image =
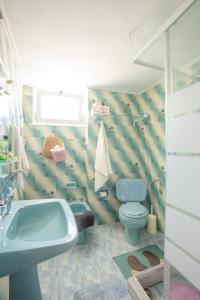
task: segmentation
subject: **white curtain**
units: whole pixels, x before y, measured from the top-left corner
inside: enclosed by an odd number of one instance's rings
[[[0,116],[0,126],[6,119],[6,125],[11,128],[10,133],[11,150],[17,154],[18,158],[18,163],[12,166],[12,168],[23,168],[21,153],[24,153],[26,159],[23,142],[22,133],[23,120],[22,115],[22,92],[20,68],[15,53],[11,44],[4,20],[0,19],[0,61],[2,64],[6,74],[6,76],[0,73],[0,83],[4,86],[7,93],[1,96],[5,105],[8,105],[8,116]],[[23,181],[22,178],[18,177],[18,183],[20,198],[22,197],[22,185]],[[17,151],[18,153],[14,150],[19,149],[19,144],[23,151]],[[14,81],[9,84],[4,83],[8,80]],[[13,127],[15,132],[13,135]],[[18,133],[18,136],[15,135]],[[28,170],[28,164],[27,167]]]

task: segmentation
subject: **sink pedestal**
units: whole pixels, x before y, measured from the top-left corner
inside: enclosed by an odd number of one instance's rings
[[[25,300],[42,300],[41,290],[40,287],[37,269],[37,268],[36,264],[12,275],[10,275],[9,294],[9,300],[18,300],[16,299]]]
[[[76,244],[78,235],[77,225],[70,207],[64,199],[39,199],[37,200],[18,200],[12,202],[12,213],[7,215],[0,220],[0,278],[8,275],[10,276],[9,297],[10,300],[42,300],[42,298],[37,270],[37,265],[41,262],[54,257],[70,249]]]

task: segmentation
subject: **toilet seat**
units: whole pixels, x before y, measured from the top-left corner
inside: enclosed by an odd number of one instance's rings
[[[121,214],[126,217],[129,218],[135,219],[140,218],[147,216],[148,212],[148,210],[144,206],[137,202],[129,202],[125,204],[122,204],[119,211],[120,213]]]

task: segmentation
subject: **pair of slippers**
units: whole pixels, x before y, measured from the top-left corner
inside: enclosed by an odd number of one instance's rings
[[[140,262],[138,260],[135,256],[129,256],[128,259],[129,266],[134,270],[137,271],[143,271],[148,268],[148,267],[144,265]],[[160,264],[160,259],[156,255],[149,251],[144,251],[143,254],[148,260],[151,266],[156,266],[156,265]]]

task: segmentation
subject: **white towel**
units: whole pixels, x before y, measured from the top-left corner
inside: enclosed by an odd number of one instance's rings
[[[101,186],[108,180],[110,174],[113,174],[113,171],[111,165],[109,153],[108,148],[106,135],[104,125],[102,121],[101,121],[99,133],[98,138],[96,153],[95,166],[95,191],[98,191]]]
[[[30,169],[28,161],[25,150],[24,143],[24,139],[22,135],[20,133],[19,127],[17,126],[11,126],[11,151],[18,157],[19,161],[19,166],[21,169],[22,167],[24,171],[28,173],[28,172]]]

